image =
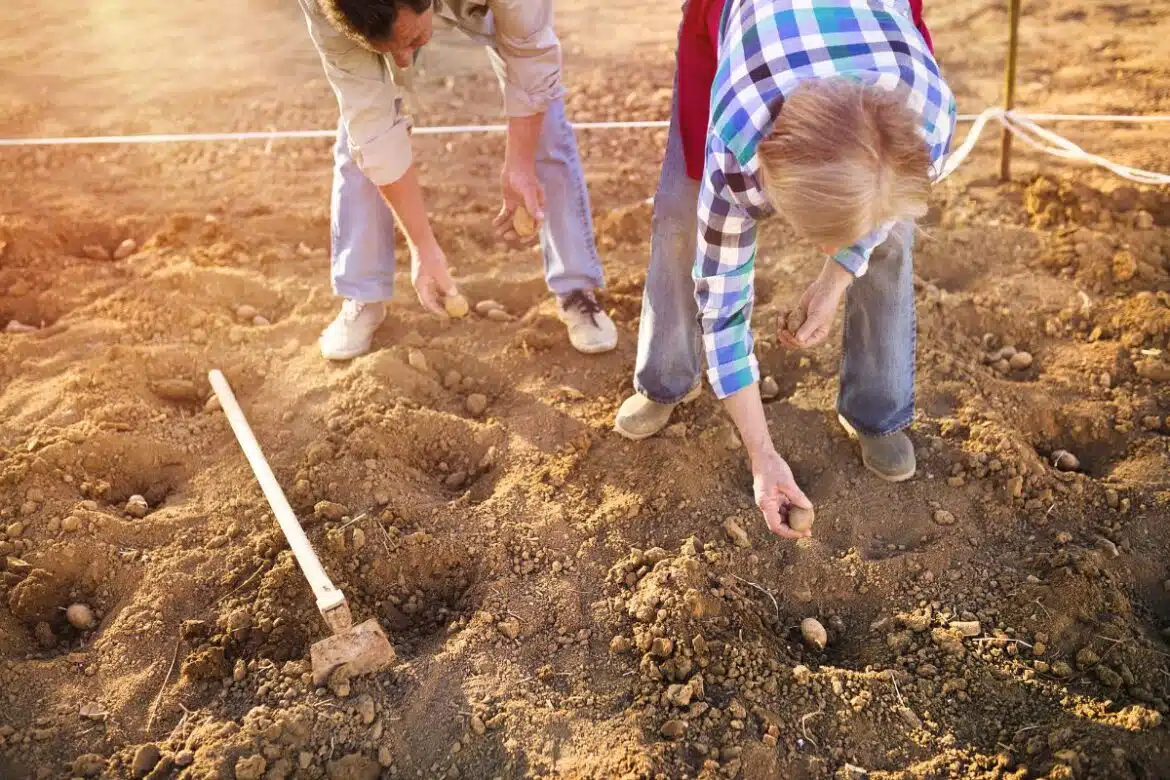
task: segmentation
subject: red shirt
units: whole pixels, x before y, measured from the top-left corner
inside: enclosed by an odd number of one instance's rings
[[[700,180],[703,170],[712,86],[718,62],[719,27],[725,0],[687,0],[680,32],[677,62],[677,97],[679,126],[688,175],[691,179]],[[923,0],[909,0],[915,25],[933,54],[933,46],[929,31],[923,19]]]

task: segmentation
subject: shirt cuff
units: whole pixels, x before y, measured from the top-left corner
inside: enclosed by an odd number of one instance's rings
[[[717,398],[723,399],[759,381],[760,375],[758,361],[753,353],[746,357],[727,363],[710,367],[707,372],[708,381]]]
[[[560,82],[558,72],[551,83],[531,91],[509,83],[505,84],[503,89],[505,112],[508,118],[526,117],[546,112],[552,103],[564,97],[566,90]]]
[[[846,270],[855,277],[860,277],[864,276],[868,268],[868,260],[867,256],[853,247],[850,247],[835,254],[833,259]]]
[[[350,134],[350,152],[355,162],[369,180],[378,187],[397,182],[409,169],[413,160],[410,139],[410,123],[404,119],[397,122],[380,135],[357,144]]]

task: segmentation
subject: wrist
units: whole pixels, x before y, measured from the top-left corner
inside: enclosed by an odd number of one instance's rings
[[[822,279],[835,291],[842,293],[851,285],[855,278],[853,274],[833,257],[829,257],[826,261],[821,273]]]

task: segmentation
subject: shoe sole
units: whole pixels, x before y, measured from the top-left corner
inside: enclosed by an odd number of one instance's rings
[[[866,469],[886,482],[895,483],[899,483],[907,481],[913,478],[917,472],[917,468],[912,469],[907,472],[900,472],[896,474],[890,474],[879,470],[873,467],[865,458],[863,453],[862,458],[863,464]],[[851,438],[860,441],[860,435],[847,420],[838,414],[838,420],[840,424]]]
[[[617,345],[615,340],[613,344],[593,346],[579,346],[570,342],[571,346],[577,351],[582,354],[601,354],[615,350]]]
[[[668,415],[667,423],[655,430],[648,433],[638,434],[625,430],[620,425],[615,419],[614,431],[624,438],[631,441],[641,441],[653,437],[659,433],[666,427],[669,421]],[[701,393],[702,386],[701,383],[690,391],[678,402],[672,406],[671,413],[673,413],[673,409],[683,404],[692,402],[698,398]]]

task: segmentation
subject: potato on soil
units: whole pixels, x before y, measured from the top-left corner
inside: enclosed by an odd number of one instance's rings
[[[819,650],[823,650],[827,645],[828,641],[827,632],[821,623],[812,617],[803,619],[800,625],[800,631],[805,642],[809,645]]]

